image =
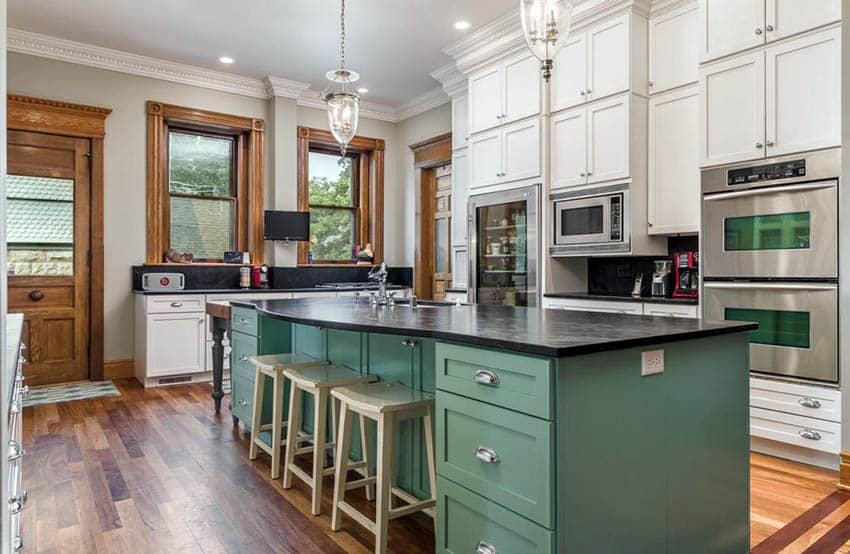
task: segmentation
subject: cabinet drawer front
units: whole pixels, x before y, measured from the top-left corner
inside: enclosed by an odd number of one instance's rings
[[[476,552],[479,545],[491,545],[497,553],[547,554],[555,552],[555,537],[554,532],[534,524],[510,511],[481,497],[446,479],[438,476],[438,518],[436,551],[445,554],[467,554]]]
[[[437,388],[546,419],[552,419],[553,415],[551,392],[554,366],[552,360],[443,343],[437,343],[437,371],[436,380]]]
[[[754,436],[773,440],[815,450],[836,454],[841,451],[841,425],[837,423],[751,407],[750,412],[750,434]]]
[[[665,317],[686,318],[698,318],[698,305],[681,305],[657,303],[643,303],[644,315]]]
[[[253,377],[250,380],[236,377],[232,377],[231,382],[231,404],[232,414],[243,422],[246,428],[250,428],[251,424],[253,405],[254,382]]]
[[[234,377],[249,378],[253,380],[255,372],[255,368],[250,361],[250,357],[257,355],[257,339],[250,335],[235,332],[232,334],[231,349],[231,372]]]
[[[439,391],[436,398],[437,421],[437,469],[438,473],[548,528],[554,527],[554,462],[552,458],[554,423]]]
[[[232,306],[232,312],[231,322],[232,330],[252,335],[257,335],[257,314],[255,309],[240,307],[236,306]]]
[[[205,312],[205,295],[186,295],[174,296],[170,295],[166,296],[154,295],[147,296],[147,313],[170,313],[193,312]]]
[[[750,403],[752,407],[783,412],[800,416],[836,422],[841,422],[841,394],[838,390],[753,378],[750,382]]]

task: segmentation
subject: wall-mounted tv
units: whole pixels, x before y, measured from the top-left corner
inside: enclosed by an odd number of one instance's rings
[[[271,240],[298,241],[305,241],[309,240],[309,212],[291,211],[272,211],[268,210],[264,212],[264,240]]]

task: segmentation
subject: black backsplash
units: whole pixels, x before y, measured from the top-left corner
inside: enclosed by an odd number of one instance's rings
[[[141,274],[152,272],[165,272],[182,273],[185,277],[187,290],[208,289],[239,289],[240,266],[200,266],[164,264],[160,265],[132,266],[132,285],[134,290],[141,290]],[[317,267],[306,268],[286,267],[270,267],[270,288],[282,289],[312,288],[319,284],[334,282],[366,282],[370,267]],[[389,267],[387,283],[411,288],[413,280],[413,269],[409,267]]]
[[[651,276],[654,270],[654,261],[662,258],[657,256],[653,257],[620,257],[588,258],[588,293],[623,296],[630,295],[634,286],[634,281],[636,273],[643,273],[643,295],[648,295],[650,291]],[[698,251],[698,235],[668,237],[668,255],[671,260],[675,252]]]

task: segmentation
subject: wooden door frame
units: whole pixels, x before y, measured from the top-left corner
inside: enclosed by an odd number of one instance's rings
[[[415,204],[415,254],[414,277],[414,293],[421,298],[431,298],[433,294],[431,278],[434,272],[434,210],[434,195],[436,188],[435,168],[451,163],[452,159],[452,133],[446,133],[409,146],[414,153],[414,167],[416,171],[414,188]]]
[[[103,380],[104,376],[104,173],[103,169],[104,153],[105,121],[112,109],[10,94],[7,98],[7,130],[25,131],[90,139],[90,216],[89,311],[89,375],[91,380]]]

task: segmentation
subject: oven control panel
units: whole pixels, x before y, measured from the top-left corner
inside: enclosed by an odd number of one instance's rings
[[[806,160],[803,159],[758,166],[729,170],[727,173],[727,186],[735,186],[750,183],[758,183],[760,182],[803,177],[806,175]]]
[[[615,195],[610,198],[610,241],[621,241],[623,224],[622,219],[622,205],[623,195]]]

